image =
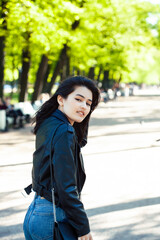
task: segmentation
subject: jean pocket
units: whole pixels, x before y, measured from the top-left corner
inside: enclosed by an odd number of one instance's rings
[[[54,218],[53,211],[53,207],[52,203],[50,204],[42,204],[42,201],[40,204],[36,204],[33,212],[33,215],[44,216],[52,216],[53,220]],[[56,207],[56,218],[58,222],[61,222],[66,221],[67,217],[66,219],[66,215],[63,209],[59,207]]]
[[[49,215],[42,213],[38,214],[33,214],[30,220],[29,226],[30,230],[30,231],[35,238],[38,239],[42,240],[45,239],[53,239],[53,234],[54,224],[53,213]]]

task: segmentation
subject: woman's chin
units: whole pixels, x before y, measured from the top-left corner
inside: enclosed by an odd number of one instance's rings
[[[76,119],[75,122],[80,123],[85,119],[83,118],[79,118],[81,119]]]

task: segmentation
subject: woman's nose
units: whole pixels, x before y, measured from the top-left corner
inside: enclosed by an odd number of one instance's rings
[[[81,107],[84,109],[88,108],[87,107],[86,103],[84,102],[83,101]]]

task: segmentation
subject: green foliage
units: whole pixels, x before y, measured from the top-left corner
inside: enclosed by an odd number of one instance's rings
[[[89,68],[95,66],[97,74],[100,67],[103,71],[108,69],[117,80],[121,74],[123,81],[127,82],[131,81],[144,82],[153,82],[152,73],[159,79],[159,63],[160,23],[160,18],[159,13],[160,7],[149,2],[136,0],[97,0],[93,1],[89,0],[84,1],[82,0],[56,0],[52,1],[44,0],[12,0],[6,1],[5,18],[0,18],[0,35],[5,37],[5,80],[14,80],[18,78],[18,73],[22,66],[22,53],[25,48],[29,49],[31,57],[31,66],[29,74],[29,82],[34,84],[36,74],[42,54],[45,54],[53,64],[58,60],[60,52],[64,44],[67,44],[69,48],[68,53],[70,60],[71,69],[76,68],[88,72]],[[146,19],[151,15],[157,17],[157,22],[153,25]],[[76,20],[79,24],[75,30],[73,25]],[[3,27],[5,20],[7,25],[7,30]],[[157,32],[158,36],[155,36],[153,30]],[[0,12],[2,16],[2,6]]]

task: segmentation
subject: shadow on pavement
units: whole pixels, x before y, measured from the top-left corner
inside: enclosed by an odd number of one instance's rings
[[[93,232],[95,232],[97,236],[102,234],[103,233],[104,238],[102,239],[113,240],[159,240],[159,237],[154,234],[149,233],[143,234],[135,234],[135,232],[131,229],[134,229],[136,226],[136,224],[131,224],[133,225],[129,225],[122,227],[118,227],[111,229],[107,229],[107,231],[104,227],[104,229],[97,230],[99,229],[97,229]],[[112,232],[112,236],[108,238],[108,237],[106,236],[111,235],[107,233],[110,232]]]
[[[4,165],[0,165],[1,169],[3,167],[11,167],[25,165],[32,164],[32,162],[24,162],[20,163],[10,164]]]
[[[155,113],[150,113],[150,116],[142,117],[144,116],[132,117],[120,117],[114,118],[114,116],[106,118],[91,118],[90,126],[111,126],[122,124],[120,125],[130,124],[134,124],[141,123],[141,121],[143,121],[147,123],[154,122],[160,122],[160,118],[153,118],[154,115],[155,117]]]
[[[23,240],[25,239],[23,233],[23,225],[21,224],[13,224],[15,225],[1,226],[0,227],[0,239],[5,239],[12,240],[10,239],[19,240]],[[20,235],[22,236],[17,236],[17,238],[15,238],[16,235]]]
[[[107,133],[97,135],[99,134],[97,134],[92,136],[88,136],[91,138],[110,136],[126,135],[130,135],[135,134],[133,135],[138,134],[144,134],[153,133],[157,133],[157,129],[153,130],[154,129],[147,129],[147,133],[142,129],[141,129],[137,131],[135,131],[132,129],[129,130],[128,128],[126,131],[119,132],[117,131],[118,132],[113,132],[109,133],[109,132]]]
[[[104,223],[104,227],[100,226],[99,220],[103,222],[103,216],[97,218],[96,217],[92,223],[94,229],[94,233],[97,237],[94,238],[98,240],[98,236],[104,237],[99,239],[110,240],[159,240],[158,235],[152,234],[151,231],[148,234],[147,232],[142,234],[141,231],[145,232],[144,231],[145,226],[143,226],[144,219],[139,220],[139,218],[135,223],[131,224],[122,223],[120,226],[108,227],[107,222]],[[117,204],[110,205],[92,209],[87,209],[87,213],[89,217],[112,212],[116,211],[120,211],[142,207],[160,204],[160,197],[156,197],[154,198],[148,198],[129,202]],[[0,225],[0,237],[2,240],[11,239],[24,240],[23,231],[23,225],[18,223],[18,224],[3,226],[5,225]],[[1,218],[13,215],[20,212],[26,212],[26,207],[22,208],[22,204],[20,209],[16,207],[4,209],[0,213]],[[159,227],[159,222],[156,221],[156,217],[159,216],[159,213],[155,213],[144,216],[145,220],[149,220],[152,224],[154,228]],[[12,194],[13,192],[9,193]]]
[[[87,215],[90,217],[101,214],[103,214],[116,211],[120,211],[130,209],[142,207],[147,206],[155,205],[160,204],[160,197],[156,197],[154,198],[150,198],[138,200],[130,202],[115,204],[101,207],[97,208],[89,209],[87,211]]]
[[[26,207],[22,208],[24,209],[20,208],[20,209],[17,207],[11,207],[9,208],[5,208],[7,209],[0,210],[0,215],[1,217],[0,218],[10,216],[14,214],[15,214],[26,211]]]
[[[0,144],[1,145],[8,145],[6,146],[10,145],[10,146],[14,145],[12,146],[16,145],[30,142],[34,142],[36,140],[32,139],[26,139],[25,142],[23,137],[23,141],[19,141],[21,139],[18,139],[18,141],[15,139],[12,139],[12,141],[14,140],[14,142],[8,142],[9,141],[1,143]]]
[[[7,200],[9,196],[10,197],[12,194],[14,196],[22,190],[20,189],[18,190],[11,191],[5,192],[0,192],[0,196],[1,202]]]
[[[98,217],[94,217],[95,215],[100,214],[108,213],[116,211],[121,211],[125,210],[154,205],[156,205],[160,204],[160,197],[155,197],[157,198],[144,199],[130,202],[101,207],[102,208],[91,209],[87,210],[88,216],[93,217],[92,220],[92,227],[94,230],[95,239],[99,239],[98,236],[99,236],[101,240],[159,240],[159,232],[154,230],[160,227],[159,216],[159,212],[155,213],[147,212],[140,216],[136,215],[134,216],[132,220],[133,223],[129,224],[130,223],[126,224],[126,218],[124,222],[123,221],[123,217],[119,219],[118,223],[114,223],[113,218],[111,224],[108,222],[110,218],[104,218],[103,215]],[[107,219],[105,223],[103,219]],[[116,215],[115,216],[115,220],[117,220]],[[117,212],[117,217],[119,216],[118,213]],[[132,219],[132,214],[131,217]],[[129,218],[128,219],[130,222]],[[147,229],[146,227],[147,224]]]
[[[100,154],[104,155],[102,154],[115,153],[121,152],[132,151],[140,150],[155,148],[159,148],[160,146],[156,146],[152,145],[150,146],[138,147],[134,147],[125,149],[111,150],[107,151],[103,152],[105,151],[97,152],[88,153],[84,154],[87,156],[92,155],[102,155]]]

